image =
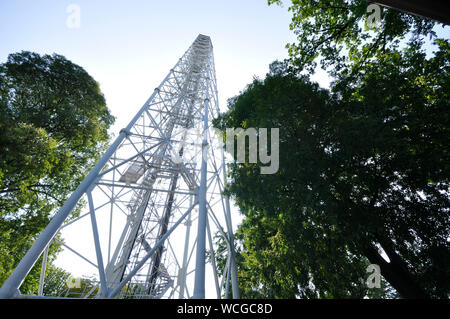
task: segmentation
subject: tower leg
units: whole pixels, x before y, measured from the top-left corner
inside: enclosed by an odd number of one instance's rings
[[[204,123],[202,147],[201,177],[198,196],[199,200],[198,232],[197,237],[196,264],[194,287],[194,292],[193,299],[205,299],[205,264],[206,242],[206,217],[207,211],[206,202],[207,180],[207,158],[208,136],[207,137],[208,126],[209,90],[209,80],[206,83],[206,96],[204,104],[204,118],[203,116]],[[207,74],[209,78],[209,64],[208,62],[207,70]]]

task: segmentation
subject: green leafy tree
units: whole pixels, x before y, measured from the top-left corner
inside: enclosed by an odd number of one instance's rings
[[[384,278],[400,296],[407,298],[449,298],[450,274],[448,269],[450,222],[448,217],[449,197],[449,91],[450,52],[449,41],[436,40],[437,51],[428,59],[418,39],[410,43],[407,48],[367,63],[354,86],[335,85],[332,93],[309,81],[287,62],[273,64],[265,80],[256,80],[229,102],[230,110],[216,121],[215,125],[224,130],[228,127],[280,127],[280,170],[274,175],[260,175],[259,164],[231,164],[231,182],[227,192],[234,197],[246,219],[237,233],[243,240],[240,274],[244,291],[256,291],[263,296],[278,297],[361,297],[375,293],[365,287],[365,268],[370,263],[379,265]],[[387,290],[377,296],[392,296]]]
[[[106,106],[105,100],[96,81],[82,68],[60,55],[41,55],[26,51],[9,55],[7,61],[0,65],[0,242],[0,284],[6,279],[39,234],[48,223],[54,211],[59,208],[84,177],[107,145],[108,139],[107,130],[114,120]],[[36,285],[27,286],[27,280],[22,287],[28,292],[37,291]],[[26,279],[36,283],[36,276],[31,275]]]
[[[258,165],[234,163],[231,167],[232,183],[227,191],[235,197],[246,218],[236,235],[243,240],[238,254],[240,283],[244,294],[267,297],[328,297],[395,296],[388,288],[366,290],[360,278],[366,278],[365,267],[369,262],[379,264],[384,277],[402,297],[449,297],[449,276],[446,266],[449,260],[448,181],[448,91],[449,52],[447,41],[436,39],[434,21],[390,9],[383,8],[378,26],[370,30],[366,24],[368,3],[363,0],[339,0],[331,1],[293,0],[289,8],[293,15],[290,27],[297,37],[297,42],[286,45],[291,58],[289,62],[273,64],[267,79],[255,81],[239,96],[230,100],[230,111],[216,122],[218,127],[280,127],[280,171],[273,176],[259,175]],[[320,89],[301,74],[312,74],[318,62],[333,78],[331,93]],[[426,37],[435,42],[438,51],[429,60],[423,51]],[[278,0],[268,0],[269,4],[283,4]]]
[[[363,70],[368,63],[402,47],[406,43],[413,41],[418,38],[430,37],[432,39],[436,37],[434,28],[437,23],[432,20],[406,13],[401,11],[380,6],[380,21],[373,27],[366,23],[373,11],[367,11],[369,3],[365,0],[292,0],[288,9],[292,14],[292,19],[290,27],[297,37],[297,42],[288,44],[287,47],[293,63],[301,69],[306,69],[312,72],[319,61],[323,69],[327,69],[334,78],[351,80]],[[269,5],[273,4],[284,5],[282,0],[268,0]]]
[[[367,294],[367,288],[363,279],[368,261],[362,256],[351,254],[345,240],[339,237],[336,227],[326,222],[318,223],[324,212],[316,211],[305,202],[312,194],[302,193],[305,179],[317,178],[323,167],[310,164],[317,163],[315,156],[319,146],[315,135],[309,132],[312,125],[321,125],[326,119],[326,112],[335,102],[328,92],[309,82],[306,77],[299,77],[289,72],[287,63],[273,63],[271,67],[271,72],[264,81],[256,80],[240,95],[229,101],[230,111],[216,121],[216,126],[224,130],[228,127],[280,127],[280,170],[274,175],[260,175],[259,164],[243,164],[235,163],[231,165],[231,182],[227,192],[234,197],[245,217],[235,236],[242,241],[236,255],[240,288],[244,297],[268,298],[363,297]],[[217,264],[225,264],[223,260]]]

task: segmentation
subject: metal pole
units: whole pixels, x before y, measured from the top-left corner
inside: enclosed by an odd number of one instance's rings
[[[225,206],[226,210],[225,213],[226,225],[228,233],[229,241],[230,266],[230,270],[232,289],[232,295],[233,299],[239,299],[240,295],[237,277],[237,269],[235,259],[235,252],[234,237],[231,218],[231,211],[230,207],[229,198],[225,195]],[[227,183],[226,168],[224,151],[222,147],[222,167],[224,178],[224,187]]]
[[[225,297],[225,299],[229,299],[229,292],[230,276],[231,260],[230,258],[230,263],[228,265],[228,269],[226,279]]]
[[[109,228],[108,247],[108,254],[107,263],[111,262],[110,261],[111,253],[111,239],[113,220],[113,214],[114,200],[115,202],[114,195],[114,186],[113,184],[111,191],[111,200],[110,209]],[[116,165],[116,156],[114,156],[113,163],[114,168]],[[115,180],[116,170],[113,170],[113,180]]]
[[[227,256],[226,263],[226,264],[224,268],[224,272],[222,276],[222,279],[220,285],[220,290],[225,289],[225,286],[226,280],[228,277],[228,272],[230,261],[230,256]]]
[[[107,288],[105,272],[103,263],[103,259],[102,255],[97,224],[96,219],[91,190],[88,190],[87,194],[90,211],[92,228],[93,232],[94,241],[98,268],[101,286],[100,287],[101,291],[100,296],[105,297],[107,296],[108,288]]]
[[[225,215],[226,225],[229,236],[230,259],[231,277],[232,291],[233,299],[240,299],[240,294],[238,285],[237,274],[237,268],[235,258],[235,254],[234,235],[232,226],[230,205],[228,196],[224,196],[225,204]],[[222,162],[223,182],[225,188],[227,181],[226,169],[224,149],[222,146],[221,150],[222,156]],[[220,112],[218,102],[216,102],[216,110],[219,115]],[[215,100],[218,101],[218,92],[216,88],[215,93]],[[214,73],[213,72],[215,82],[217,83],[215,76],[215,69],[213,69]],[[214,66],[214,60],[213,62],[213,68]]]
[[[43,296],[43,290],[45,279],[45,275],[47,262],[49,247],[51,245],[48,245],[44,251],[44,252],[41,269],[39,286],[38,291],[38,296]]]
[[[204,115],[204,125],[202,147],[201,177],[198,197],[199,199],[199,207],[198,226],[197,239],[196,262],[196,266],[193,299],[205,299],[205,264],[206,242],[206,217],[207,212],[206,205],[207,175],[207,150],[208,144],[207,135],[208,127],[209,89],[209,60],[208,62],[207,68],[206,91],[206,97],[204,103],[205,108]]]
[[[211,252],[211,262],[213,273],[216,288],[217,298],[217,299],[221,299],[221,295],[219,283],[215,258],[216,258],[214,251],[213,243],[211,233],[208,217],[206,223],[207,228],[207,232],[209,245]]]
[[[192,214],[188,214],[188,219],[185,224],[186,225],[185,242],[184,251],[183,256],[182,267],[180,271],[180,275],[179,286],[180,286],[179,299],[184,299],[184,294],[186,279],[186,274],[188,265],[187,260],[188,255],[189,251],[189,239],[190,235],[191,219]],[[190,205],[192,205],[192,195],[190,198]]]

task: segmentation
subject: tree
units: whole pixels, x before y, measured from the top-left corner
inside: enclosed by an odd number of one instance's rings
[[[313,72],[319,60],[323,69],[327,69],[336,80],[343,80],[352,81],[365,67],[368,63],[399,49],[403,43],[413,42],[418,38],[428,38],[432,39],[436,37],[434,28],[438,24],[434,21],[393,9],[380,7],[380,20],[375,27],[369,27],[367,22],[372,12],[368,8],[367,0],[332,0],[328,1],[312,0],[293,0],[288,10],[293,13],[290,29],[296,34],[298,42],[288,44],[287,47],[293,63],[298,67]],[[269,5],[274,4],[283,5],[282,0],[268,0]]]
[[[228,127],[242,127],[245,122],[245,127],[280,127],[280,170],[274,175],[260,175],[259,164],[241,164],[235,163],[231,165],[231,180],[227,193],[235,198],[237,203],[245,217],[235,236],[243,241],[237,255],[239,283],[242,295],[246,297],[271,298],[357,297],[361,298],[367,294],[367,288],[363,279],[368,262],[363,256],[351,254],[345,240],[341,238],[335,226],[324,220],[319,225],[320,219],[325,219],[323,209],[316,211],[309,202],[314,191],[305,192],[305,188],[313,182],[306,179],[316,179],[325,164],[316,167],[319,148],[317,137],[311,130],[313,126],[322,126],[335,102],[328,92],[311,83],[305,76],[298,76],[291,72],[287,63],[274,63],[265,80],[255,80],[243,93],[229,101],[230,111],[215,121],[215,125],[224,130]],[[315,131],[320,132],[318,127]]]
[[[450,59],[449,41],[437,40],[438,51],[428,59],[419,42],[411,42],[406,49],[366,63],[365,70],[351,86],[334,85],[332,92],[320,88],[288,63],[274,63],[265,80],[256,80],[239,95],[229,101],[230,110],[215,121],[215,125],[223,130],[227,127],[280,127],[280,170],[274,175],[259,175],[259,163],[231,164],[231,182],[227,192],[234,197],[246,219],[238,232],[243,239],[243,262],[240,266],[244,289],[259,290],[264,296],[287,297],[361,297],[371,292],[364,288],[365,267],[370,263],[379,265],[384,278],[404,298],[447,298],[450,291],[450,274],[447,266],[450,259],[448,239],[450,224],[448,217],[449,198],[449,118],[448,114],[450,85],[449,81]]]
[[[419,176],[425,181],[424,175],[434,172],[444,179],[444,183],[436,187],[445,194],[449,194],[446,182],[446,164],[436,158],[447,159],[446,139],[439,140],[444,143],[440,149],[434,149],[433,134],[446,134],[448,122],[445,99],[448,91],[448,46],[445,41],[437,39],[435,31],[438,24],[435,21],[396,10],[383,7],[377,26],[369,28],[365,21],[370,17],[368,2],[361,0],[336,0],[330,1],[294,0],[289,9],[293,14],[290,28],[297,36],[298,41],[287,45],[292,63],[301,71],[312,72],[317,62],[321,63],[322,68],[327,69],[335,81],[330,89],[350,103],[357,105],[356,101],[365,97],[367,102],[372,101],[386,105],[391,104],[393,116],[406,117],[404,127],[398,131],[408,130],[410,139],[394,140],[410,146],[417,143],[412,149],[422,149],[415,156],[423,160],[425,156],[434,157],[421,165],[443,165],[441,169],[428,166],[417,166],[412,175]],[[426,60],[423,50],[434,41],[439,50],[434,59]],[[392,90],[389,86],[401,85],[401,89],[396,92],[402,94],[400,98],[392,95],[388,104],[382,96]],[[411,154],[406,152],[397,158],[397,162],[416,159]],[[408,102],[416,107],[412,109],[397,108],[399,104]],[[349,110],[345,116],[359,117],[358,109]],[[392,115],[381,112],[377,106],[377,111],[384,116],[388,127]],[[268,0],[269,5],[274,3],[282,5],[282,0]],[[410,77],[418,82],[406,81],[404,77]],[[402,281],[410,281],[405,274]],[[360,126],[361,131],[366,132],[366,127]],[[445,247],[440,246],[439,251],[446,251]],[[418,189],[424,185],[414,184]],[[436,72],[441,67],[443,72]],[[391,77],[391,82],[385,77]],[[435,181],[430,178],[431,184]],[[434,76],[444,77],[439,79]],[[406,53],[401,50],[406,49]]]
[[[53,212],[60,207],[88,172],[108,143],[107,129],[114,121],[106,106],[105,100],[96,81],[82,68],[60,55],[41,55],[24,51],[8,55],[7,62],[0,65],[0,234],[2,238],[0,248],[0,284],[6,279],[39,234],[48,223]],[[35,291],[36,285],[28,289],[25,281],[22,290]]]

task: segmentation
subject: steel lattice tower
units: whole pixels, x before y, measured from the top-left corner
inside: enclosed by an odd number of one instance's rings
[[[205,298],[205,286],[215,286],[214,296],[220,297],[227,294],[230,281],[234,299],[239,297],[234,259],[234,245],[229,201],[222,193],[226,179],[224,151],[210,121],[219,114],[219,108],[212,45],[209,36],[199,35],[134,117],[126,128],[122,129],[119,135],[41,234],[0,290],[0,298],[25,298],[17,290],[39,257],[43,254],[39,293],[42,297],[48,248],[53,241],[59,242],[65,250],[78,256],[81,263],[91,264],[98,275],[98,286],[82,293],[79,297],[121,298]],[[217,252],[213,238],[215,233],[221,234],[227,245],[227,252]],[[221,279],[217,272],[216,253],[226,255],[226,264]],[[71,216],[73,211],[80,201],[87,203],[85,212],[76,217]],[[72,243],[61,240],[71,227],[76,234],[76,240]],[[205,285],[206,260],[210,265],[212,285]]]

